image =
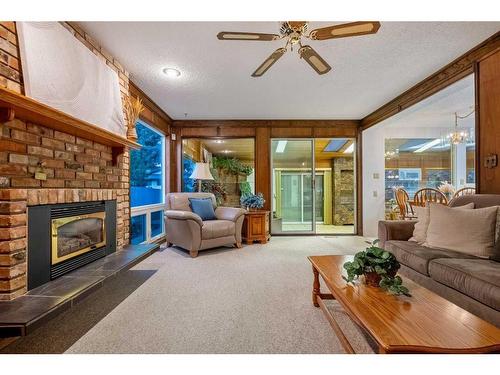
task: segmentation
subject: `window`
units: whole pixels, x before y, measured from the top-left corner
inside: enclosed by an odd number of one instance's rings
[[[164,206],[165,158],[165,135],[140,121],[136,125],[136,129],[138,137],[138,143],[142,145],[141,149],[132,151],[130,157],[130,183],[131,223],[131,243],[135,244],[154,241],[164,234],[163,213]]]
[[[145,214],[141,215],[138,215],[131,217],[131,244],[139,244],[144,242],[147,240],[146,221],[146,215]]]
[[[131,151],[131,168],[130,175],[131,197],[131,207],[135,207],[163,203],[164,199],[164,135],[139,121],[136,126],[138,138],[138,142],[142,147],[138,150]]]

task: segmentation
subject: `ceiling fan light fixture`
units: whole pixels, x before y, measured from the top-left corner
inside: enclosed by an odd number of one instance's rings
[[[342,24],[338,24],[326,27],[315,29],[308,33],[308,22],[304,21],[287,21],[280,24],[280,35],[274,34],[242,32],[232,32],[222,31],[217,34],[218,40],[269,41],[285,39],[286,43],[284,47],[278,49],[261,64],[253,73],[251,77],[261,77],[288,49],[292,52],[297,44],[300,47],[298,51],[300,56],[320,75],[327,73],[331,70],[331,66],[310,46],[302,46],[302,39],[305,38],[312,40],[323,40],[359,36],[376,33],[380,27],[380,22],[376,21],[361,21]]]
[[[178,70],[174,68],[163,68],[162,71],[167,77],[172,78],[178,78],[181,74],[182,73]]]

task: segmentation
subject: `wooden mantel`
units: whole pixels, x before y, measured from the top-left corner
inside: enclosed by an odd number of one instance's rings
[[[113,164],[116,164],[116,157],[124,152],[125,148],[138,149],[140,145],[122,136],[113,133],[98,126],[76,118],[61,111],[41,103],[33,99],[4,88],[0,87],[0,122],[5,122],[16,118],[45,126],[49,128],[94,141],[98,143],[112,147],[113,153]]]

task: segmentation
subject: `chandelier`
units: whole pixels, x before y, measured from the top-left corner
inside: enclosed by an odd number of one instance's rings
[[[385,159],[392,159],[394,157],[398,156],[399,152],[399,149],[394,149],[396,150],[391,150],[385,151],[384,156]]]
[[[445,140],[449,142],[454,145],[462,144],[467,143],[473,139],[472,135],[469,129],[465,128],[458,129],[458,120],[464,119],[468,117],[473,114],[475,111],[474,108],[471,112],[463,116],[458,115],[456,111],[454,114],[455,116],[455,125],[452,131],[446,135]]]

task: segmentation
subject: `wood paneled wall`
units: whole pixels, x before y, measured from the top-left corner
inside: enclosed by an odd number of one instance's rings
[[[255,146],[256,150],[255,161],[256,159],[255,188],[256,192],[262,192],[265,198],[265,209],[270,210],[272,201],[271,190],[272,186],[271,179],[271,157],[270,153],[271,147],[271,128],[261,127],[256,128],[256,142]]]
[[[272,198],[271,194],[270,143],[272,138],[309,138],[348,137],[357,138],[359,121],[351,120],[215,120],[199,121],[183,120],[172,122],[172,132],[176,132],[177,138],[174,142],[176,152],[171,152],[170,161],[171,166],[180,164],[182,156],[182,138],[201,137],[231,137],[236,138],[251,137],[255,138],[256,191],[262,192],[266,200],[265,208],[270,210]],[[181,169],[178,168],[175,176],[171,176],[171,182],[178,192],[181,188]]]
[[[479,142],[479,155],[476,167],[478,171],[478,189],[480,193],[500,194],[500,166],[492,168],[486,168],[484,163],[487,156],[491,154],[500,154],[500,50],[495,53],[487,57],[478,63],[477,70],[477,87],[476,98],[479,108],[478,114],[479,128],[478,126],[479,133],[477,138]]]

